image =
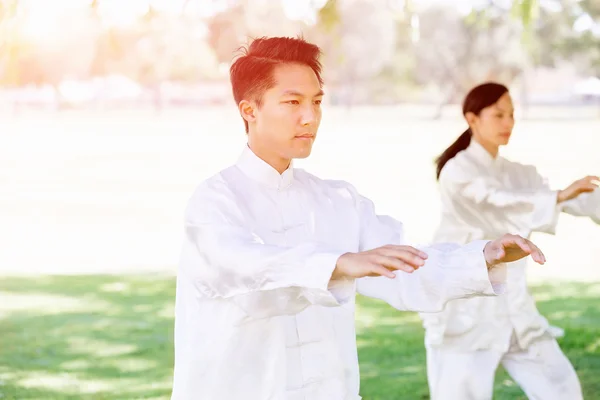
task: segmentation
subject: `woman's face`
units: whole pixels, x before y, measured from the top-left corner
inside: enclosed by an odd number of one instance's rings
[[[510,94],[507,92],[494,104],[482,110],[479,115],[468,112],[465,116],[475,138],[477,140],[484,145],[496,147],[508,144],[514,125],[514,108]]]

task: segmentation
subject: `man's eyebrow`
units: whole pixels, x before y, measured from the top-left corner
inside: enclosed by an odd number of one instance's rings
[[[282,95],[286,95],[302,97],[306,97],[304,94],[295,90],[285,90]],[[313,97],[323,96],[324,94],[323,90],[318,91]]]

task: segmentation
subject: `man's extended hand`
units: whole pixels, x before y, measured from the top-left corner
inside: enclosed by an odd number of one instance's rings
[[[399,270],[410,273],[424,264],[427,254],[410,246],[394,245],[388,245],[371,250],[357,253],[346,253],[339,257],[331,279],[335,279],[343,277],[358,278],[369,276],[385,276],[391,278],[395,278],[394,270]]]
[[[538,247],[530,241],[518,235],[506,234],[500,238],[487,243],[484,249],[484,254],[487,264],[491,267],[497,264],[516,261],[531,255],[534,261],[540,264],[544,264],[546,260],[544,255]]]

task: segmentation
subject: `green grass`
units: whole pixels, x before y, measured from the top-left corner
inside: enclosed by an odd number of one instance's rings
[[[161,276],[46,276],[28,278],[0,277],[0,399],[124,399],[169,399],[171,386],[174,278]],[[366,400],[427,399],[423,334],[419,318],[413,313],[398,313],[382,302],[360,297],[357,315],[358,339],[362,376],[362,394]],[[576,367],[583,385],[586,399],[600,398],[600,283],[588,284],[569,283],[558,286],[541,286],[534,289],[541,310],[554,323],[566,329],[567,334],[560,344]],[[495,399],[524,399],[523,394],[504,372],[499,372],[496,381]]]
[[[361,371],[361,393],[366,400],[429,399],[426,377],[425,352],[423,346],[423,331],[419,317],[413,313],[399,313],[381,301],[359,296],[357,315],[357,327],[359,352]],[[600,399],[600,283],[562,283],[555,286],[545,285],[532,288],[540,310],[552,323],[566,330],[566,336],[558,340],[561,347],[573,364],[580,378],[583,387],[585,399]],[[494,400],[509,400],[526,399],[525,395],[503,369],[499,368],[495,382]]]
[[[8,278],[0,279],[1,306],[0,341],[0,392],[8,399],[136,399],[167,398],[170,392],[172,363],[172,315],[174,284],[172,278],[89,276],[62,277]]]

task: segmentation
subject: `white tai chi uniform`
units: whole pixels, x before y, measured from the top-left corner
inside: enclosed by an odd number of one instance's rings
[[[359,400],[359,372],[354,322],[355,291],[384,300],[397,309],[430,312],[440,311],[448,300],[473,296],[494,296],[504,290],[506,265],[501,265],[488,271],[483,254],[484,241],[476,241],[467,245],[444,244],[422,249],[430,255],[425,265],[412,274],[398,272],[395,279],[380,277],[332,281],[331,276],[340,255],[374,248],[388,244],[403,244],[402,225],[391,218],[376,215],[372,202],[360,196],[349,183],[322,180],[300,169],[289,168],[281,175],[246,147],[237,163],[203,182],[192,196],[185,214],[185,238],[177,279],[175,321],[175,358],[173,400]]]
[[[508,267],[507,290],[502,296],[452,300],[441,313],[421,313],[426,331],[426,342],[428,365],[428,378],[432,400],[483,400],[492,398],[494,374],[501,363],[531,399],[581,400],[580,384],[573,368],[558,346],[552,334],[559,329],[549,326],[547,320],[539,314],[534,300],[528,291],[525,272],[526,258]],[[468,148],[460,152],[445,165],[441,173],[439,183],[442,206],[441,222],[434,241],[464,243],[498,237],[506,232],[528,237],[534,231],[554,233],[560,211],[580,216],[588,216],[600,224],[600,191],[582,194],[575,199],[557,205],[557,192],[550,189],[534,167],[509,161],[499,156],[494,158],[476,141],[472,140]]]

